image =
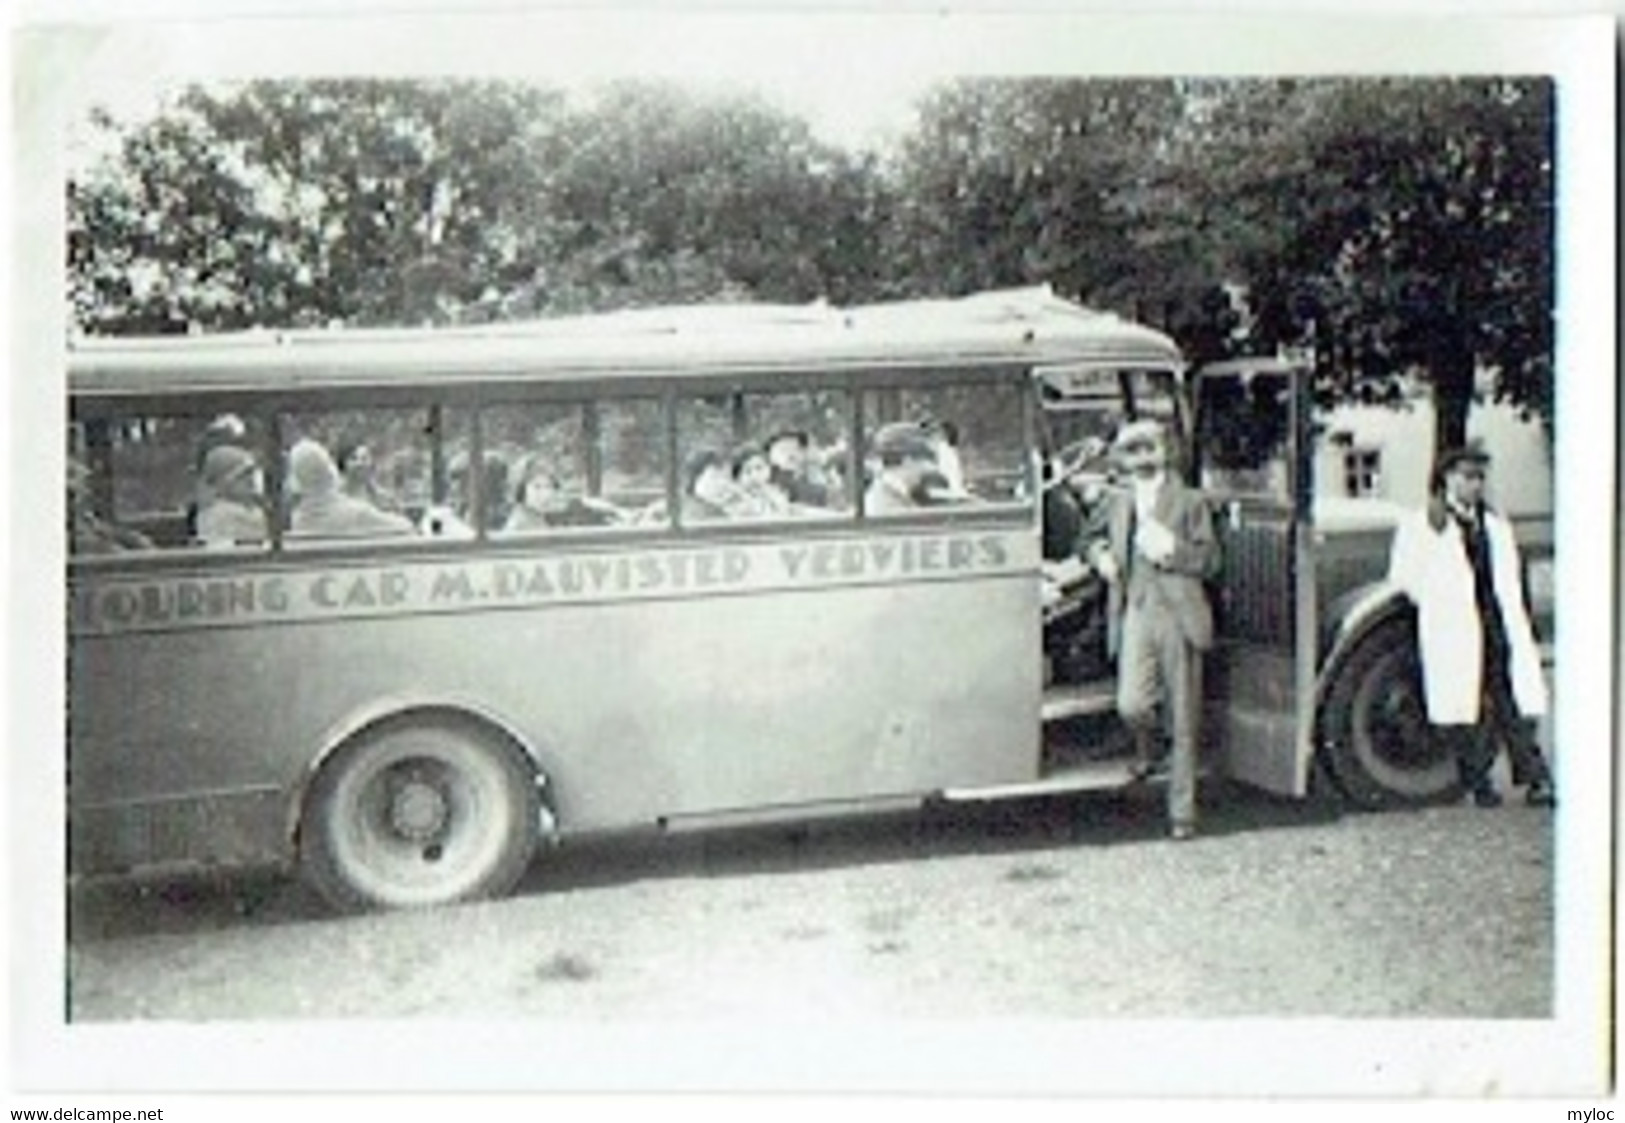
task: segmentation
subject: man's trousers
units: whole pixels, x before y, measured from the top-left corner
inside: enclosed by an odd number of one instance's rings
[[[1194,824],[1196,817],[1196,780],[1201,711],[1201,653],[1187,641],[1176,619],[1154,592],[1128,603],[1123,616],[1119,650],[1117,706],[1120,715],[1141,741],[1156,732],[1158,703],[1163,705],[1172,750],[1169,762],[1168,812],[1171,823]]]

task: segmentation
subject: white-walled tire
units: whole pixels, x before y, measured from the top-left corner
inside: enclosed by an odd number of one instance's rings
[[[425,907],[502,895],[510,890],[527,868],[535,849],[540,800],[530,769],[519,751],[503,739],[470,723],[444,718],[421,718],[391,723],[356,737],[324,763],[308,791],[299,838],[302,872],[323,897],[341,910]]]

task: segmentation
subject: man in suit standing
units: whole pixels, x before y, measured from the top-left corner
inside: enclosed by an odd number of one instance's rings
[[[1108,641],[1118,660],[1117,710],[1133,734],[1137,756],[1135,774],[1143,779],[1168,767],[1168,806],[1172,839],[1193,838],[1196,825],[1196,779],[1202,697],[1200,660],[1213,641],[1213,617],[1202,582],[1216,574],[1220,559],[1210,511],[1204,499],[1169,470],[1167,438],[1160,424],[1149,419],[1124,424],[1113,445],[1127,476],[1124,486],[1113,491],[1106,519],[1106,537],[1092,544],[1089,558],[1110,584]],[[1172,741],[1171,758],[1165,758],[1158,714],[1159,702],[1164,709]]]

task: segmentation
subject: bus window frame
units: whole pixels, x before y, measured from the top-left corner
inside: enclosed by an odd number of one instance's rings
[[[895,377],[892,368],[886,368],[886,375],[865,379],[853,396],[857,404],[848,467],[855,490],[854,509],[856,522],[864,525],[907,528],[937,526],[944,522],[995,521],[1010,524],[1030,522],[1036,527],[1040,505],[1032,497],[1038,494],[1034,455],[1043,452],[1036,443],[1041,435],[1035,413],[1041,406],[1032,364],[991,363],[978,366],[973,365],[910,370],[903,368],[906,377]],[[861,403],[869,394],[916,389],[938,389],[967,386],[998,386],[1016,391],[1021,418],[1022,452],[1018,493],[1028,497],[1023,501],[932,506],[919,508],[918,513],[897,513],[874,517],[864,507],[863,498],[867,488],[862,486],[863,450],[868,447],[867,412]]]
[[[829,517],[748,519],[737,521],[722,519],[687,525],[681,521],[682,498],[684,494],[679,410],[682,403],[705,397],[728,395],[731,410],[737,410],[740,399],[753,395],[767,396],[820,391],[837,391],[845,396],[849,472],[853,450],[859,447],[853,405],[863,392],[862,373],[844,370],[831,372],[808,369],[792,372],[775,371],[744,378],[731,374],[718,378],[673,379],[667,413],[667,428],[671,454],[671,489],[668,494],[673,531],[680,536],[710,537],[771,537],[788,527],[849,530],[861,520],[861,487],[856,487],[855,477],[848,475],[849,485],[859,493],[851,496],[851,506],[832,510]]]
[[[298,398],[279,390],[279,397],[291,398],[292,403],[272,407],[279,444],[274,449],[280,483],[286,483],[286,462],[291,449],[287,444],[286,417],[311,416],[344,411],[421,411],[426,418],[429,437],[431,507],[444,503],[449,484],[444,446],[444,420],[446,413],[465,406],[426,396],[424,388],[414,387],[410,396],[389,395],[386,404],[369,397],[351,404],[348,394],[330,400],[324,392]],[[274,494],[273,554],[296,557],[302,562],[310,558],[325,559],[333,555],[354,557],[377,550],[392,556],[430,545],[473,547],[473,539],[454,539],[423,534],[415,521],[412,536],[293,538],[290,546],[291,502],[285,486]]]
[[[1275,359],[1258,360],[1258,369],[1249,371],[1245,367],[1246,360],[1231,360],[1194,370],[1189,380],[1191,403],[1191,479],[1200,485],[1204,460],[1200,437],[1203,430],[1202,407],[1204,382],[1219,378],[1228,378],[1246,382],[1261,376],[1282,378],[1286,384],[1288,416],[1282,457],[1287,471],[1285,497],[1270,496],[1213,488],[1207,489],[1218,499],[1247,506],[1280,508],[1288,512],[1295,523],[1306,528],[1313,525],[1314,468],[1312,431],[1314,407],[1312,374],[1307,369]]]

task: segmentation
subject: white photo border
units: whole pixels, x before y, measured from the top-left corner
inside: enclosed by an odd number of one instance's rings
[[[1580,1095],[1605,1091],[1613,994],[1606,952],[1612,945],[1614,641],[1614,534],[1597,532],[1615,513],[1614,32],[1609,18],[1555,20],[1261,15],[1132,17],[1044,9],[1011,16],[981,10],[603,11],[327,15],[314,19],[176,19],[172,3],[141,22],[26,29],[13,39],[11,387],[8,620],[11,866],[10,1081],[17,1090],[225,1090],[889,1092],[1069,1095]],[[1557,816],[1557,975],[1553,1018],[1534,1021],[1318,1020],[905,1023],[442,1023],[438,1021],[70,1025],[63,1022],[64,937],[61,733],[65,709],[61,519],[62,168],[64,127],[92,100],[129,95],[154,79],[365,73],[536,76],[533,45],[544,30],[574,66],[620,73],[710,73],[794,47],[807,66],[916,66],[944,73],[1193,74],[1550,74],[1558,85],[1557,585],[1565,610],[1558,639],[1556,739],[1562,746],[1563,804]]]

